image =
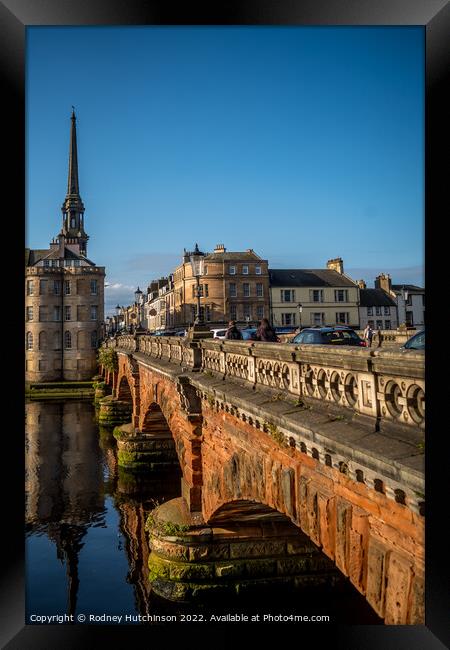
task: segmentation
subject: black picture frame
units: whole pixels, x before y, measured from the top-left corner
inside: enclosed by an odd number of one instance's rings
[[[151,631],[139,626],[116,627],[76,626],[26,626],[24,606],[24,447],[22,429],[17,423],[23,408],[23,364],[19,363],[25,332],[17,325],[23,321],[22,279],[15,266],[24,242],[25,188],[25,28],[32,25],[237,25],[423,25],[426,36],[425,225],[427,293],[437,294],[439,284],[445,283],[446,241],[440,236],[439,219],[448,203],[448,143],[442,135],[449,111],[445,95],[449,66],[450,7],[447,0],[228,0],[203,6],[187,2],[178,11],[170,3],[139,0],[92,0],[82,3],[71,0],[3,0],[0,4],[0,60],[4,92],[2,102],[3,132],[9,136],[10,146],[3,150],[7,165],[2,185],[4,264],[9,250],[13,255],[5,300],[4,332],[4,377],[7,381],[4,397],[5,408],[13,412],[13,425],[4,429],[4,468],[11,471],[4,485],[3,534],[8,542],[1,591],[1,644],[9,650],[35,648],[90,648],[99,643],[112,643],[113,647],[142,647],[138,639],[144,639],[145,648],[158,638],[170,638],[172,630],[165,628],[161,637],[154,625]],[[327,630],[335,648],[438,649],[450,644],[449,616],[448,563],[444,532],[448,483],[445,425],[446,388],[434,370],[442,364],[440,331],[441,317],[435,299],[427,300],[427,430],[432,436],[426,455],[427,505],[426,544],[426,623],[424,627],[342,626],[338,630],[316,625],[313,630],[318,644],[323,630]],[[215,627],[208,634],[208,643],[214,643],[217,635],[224,639],[241,633],[235,626]],[[207,639],[196,627],[185,627],[181,632],[201,643]],[[300,640],[308,629],[303,625],[287,632]],[[288,628],[278,627],[277,632],[281,642]]]

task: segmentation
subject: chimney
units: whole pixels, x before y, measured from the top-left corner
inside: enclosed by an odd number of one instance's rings
[[[223,244],[217,244],[214,250],[214,253],[225,253],[226,251],[226,249]]]
[[[391,279],[389,274],[382,273],[375,278],[375,280],[374,284],[375,288],[384,290],[386,293],[390,294],[391,292]]]
[[[364,280],[360,279],[362,280],[358,280],[357,283],[360,289],[366,289],[366,285],[367,286]]]
[[[60,258],[64,258],[65,252],[65,243],[66,243],[64,234],[60,234],[59,237],[59,256]]]
[[[254,253],[254,250],[251,248],[249,248],[245,250],[247,251],[245,252],[250,253]]]
[[[344,272],[343,262],[342,258],[338,257],[338,258],[331,259],[327,261],[327,269],[332,270],[334,270],[341,274],[345,273]]]

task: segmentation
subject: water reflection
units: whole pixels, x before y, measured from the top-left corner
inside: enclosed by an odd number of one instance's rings
[[[135,476],[118,468],[114,440],[110,430],[98,427],[93,406],[86,402],[28,402],[26,406],[26,456],[27,614],[85,613],[148,613],[150,598],[147,566],[149,550],[145,526],[146,517],[156,503],[179,495],[179,472],[151,477]]]

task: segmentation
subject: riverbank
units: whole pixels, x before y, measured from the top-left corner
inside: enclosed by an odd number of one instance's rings
[[[25,388],[25,397],[31,399],[76,399],[93,398],[95,393],[94,380],[87,381],[62,381],[58,382],[26,383]]]

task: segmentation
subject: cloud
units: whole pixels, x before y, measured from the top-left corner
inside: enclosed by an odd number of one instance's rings
[[[134,301],[134,295],[135,287],[123,284],[118,282],[114,282],[105,286],[105,316],[115,314],[115,308],[117,304],[127,306]]]

